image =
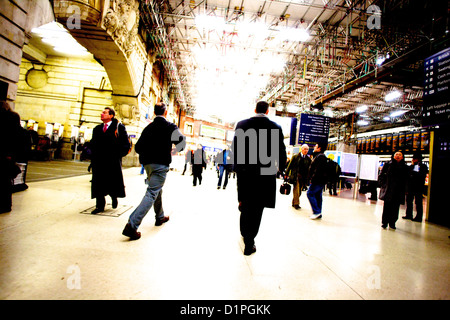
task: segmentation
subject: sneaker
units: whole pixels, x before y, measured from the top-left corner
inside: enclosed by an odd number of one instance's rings
[[[310,219],[315,220],[317,219],[321,219],[322,218],[322,214],[312,214],[310,217]]]
[[[155,226],[160,226],[168,221],[169,221],[169,216],[166,216],[161,219],[157,219],[155,223]]]

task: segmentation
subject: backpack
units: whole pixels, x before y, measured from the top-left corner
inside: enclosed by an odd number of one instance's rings
[[[127,155],[131,152],[133,145],[131,137],[128,134],[127,137],[129,144],[129,148],[126,155]],[[115,131],[115,137],[118,138],[119,136],[118,128],[121,123],[119,122],[118,121]]]

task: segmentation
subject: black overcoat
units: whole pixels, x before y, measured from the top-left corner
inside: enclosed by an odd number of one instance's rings
[[[380,192],[380,199],[386,201],[393,202],[397,202],[401,204],[405,204],[405,199],[406,187],[408,176],[408,167],[403,159],[399,162],[392,160],[386,163],[383,167],[379,177],[378,182],[382,190]]]
[[[91,143],[92,156],[91,160],[92,166],[91,198],[101,197],[107,195],[121,198],[125,197],[125,189],[122,172],[122,157],[126,155],[130,148],[130,144],[127,132],[124,125],[113,119],[111,124],[105,133],[103,130],[103,123],[94,128]]]
[[[235,135],[231,149],[234,163],[233,168],[237,175],[237,181],[238,201],[253,204],[261,205],[268,208],[275,208],[276,194],[276,179],[277,169],[283,173],[287,160],[283,134],[280,126],[265,116],[258,115],[245,120],[240,121],[236,126],[235,131]],[[275,170],[270,169],[275,161]]]

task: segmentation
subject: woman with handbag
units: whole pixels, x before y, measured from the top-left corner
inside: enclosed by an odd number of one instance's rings
[[[402,152],[398,151],[393,155],[391,160],[384,165],[378,179],[380,187],[380,192],[379,199],[384,201],[382,217],[382,228],[386,229],[388,225],[392,229],[396,229],[395,224],[398,219],[400,205],[405,203],[405,196],[408,173],[408,167],[405,162]]]

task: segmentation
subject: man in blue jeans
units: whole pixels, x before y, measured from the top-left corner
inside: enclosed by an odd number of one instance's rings
[[[184,149],[186,143],[185,138],[181,133],[176,125],[166,120],[167,110],[164,103],[159,103],[154,106],[155,119],[143,131],[138,141],[135,146],[135,150],[139,155],[139,159],[144,168],[147,173],[147,190],[140,204],[133,212],[130,216],[129,220],[122,233],[122,234],[135,241],[141,237],[141,233],[137,231],[142,221],[152,206],[154,206],[155,214],[155,226],[160,226],[169,220],[169,217],[164,215],[164,211],[162,205],[162,190],[171,161],[172,144],[175,144],[178,152]]]
[[[327,159],[324,153],[326,149],[327,144],[323,143],[320,143],[315,145],[313,152],[313,159],[310,166],[309,175],[310,180],[311,184],[307,192],[307,196],[311,206],[313,213],[310,217],[312,219],[318,219],[322,218],[322,194],[324,187],[327,182],[326,173]]]
[[[217,161],[219,172],[219,177],[217,189],[220,189],[221,187],[223,177],[225,174],[225,181],[224,179],[223,189],[226,189],[226,187],[228,183],[228,176],[231,169],[230,158],[231,160],[230,150],[227,148],[217,154]]]

